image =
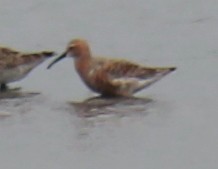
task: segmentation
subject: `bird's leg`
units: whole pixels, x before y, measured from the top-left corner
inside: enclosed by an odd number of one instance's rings
[[[1,92],[5,92],[8,88],[6,84],[5,83],[1,83],[0,86],[0,90]]]

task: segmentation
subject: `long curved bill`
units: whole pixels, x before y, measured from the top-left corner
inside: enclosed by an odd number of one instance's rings
[[[67,56],[67,52],[65,52],[60,56],[58,57],[47,66],[47,69],[50,69],[53,65]]]

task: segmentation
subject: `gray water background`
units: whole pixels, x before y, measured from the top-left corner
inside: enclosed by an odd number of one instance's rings
[[[0,168],[5,169],[110,169],[197,169],[217,169],[218,143],[217,121],[218,115],[218,73],[217,69],[218,61],[218,1],[214,0],[205,1],[201,0],[186,1],[182,0],[145,0],[125,1],[87,0],[81,1],[59,0],[21,0],[16,2],[12,0],[0,0],[0,33],[1,45],[8,46],[24,51],[37,51],[47,49],[51,49],[61,54],[70,40],[74,38],[84,38],[88,40],[94,53],[100,55],[128,59],[145,65],[162,66],[178,66],[177,71],[169,75],[151,87],[137,94],[136,97],[146,99],[117,101],[104,102],[92,102],[88,104],[85,100],[94,96],[86,87],[75,72],[71,58],[65,59],[50,70],[46,70],[46,67],[51,60],[42,64],[23,80],[9,86],[14,87],[21,86],[23,92],[40,92],[40,94],[30,97],[5,98],[0,100]]]

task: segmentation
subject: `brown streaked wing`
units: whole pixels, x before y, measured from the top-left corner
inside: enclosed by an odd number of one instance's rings
[[[21,54],[20,53],[20,52],[13,50],[9,48],[4,47],[0,47],[0,69],[2,70],[8,68],[12,68],[16,66],[18,62],[17,59],[17,55]]]
[[[157,73],[156,69],[152,68],[147,68],[140,65],[138,65],[138,64],[123,60],[111,60],[107,62],[103,65],[103,71],[107,72],[108,75],[112,78],[122,78],[129,77],[146,78],[152,76]]]
[[[6,56],[7,58],[18,54],[21,53],[17,51],[9,48],[4,47],[0,47],[0,60],[4,58],[4,60]]]
[[[0,71],[4,70],[6,67],[5,63],[0,60]]]

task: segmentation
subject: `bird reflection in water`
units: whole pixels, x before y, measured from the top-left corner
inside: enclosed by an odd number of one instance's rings
[[[94,97],[88,99],[81,102],[70,102],[70,105],[72,105],[74,109],[74,110],[79,117],[94,117],[100,115],[118,114],[122,116],[124,116],[128,114],[137,113],[146,113],[148,108],[148,104],[152,102],[152,99],[147,98],[127,97],[118,97],[112,98],[98,97]]]

